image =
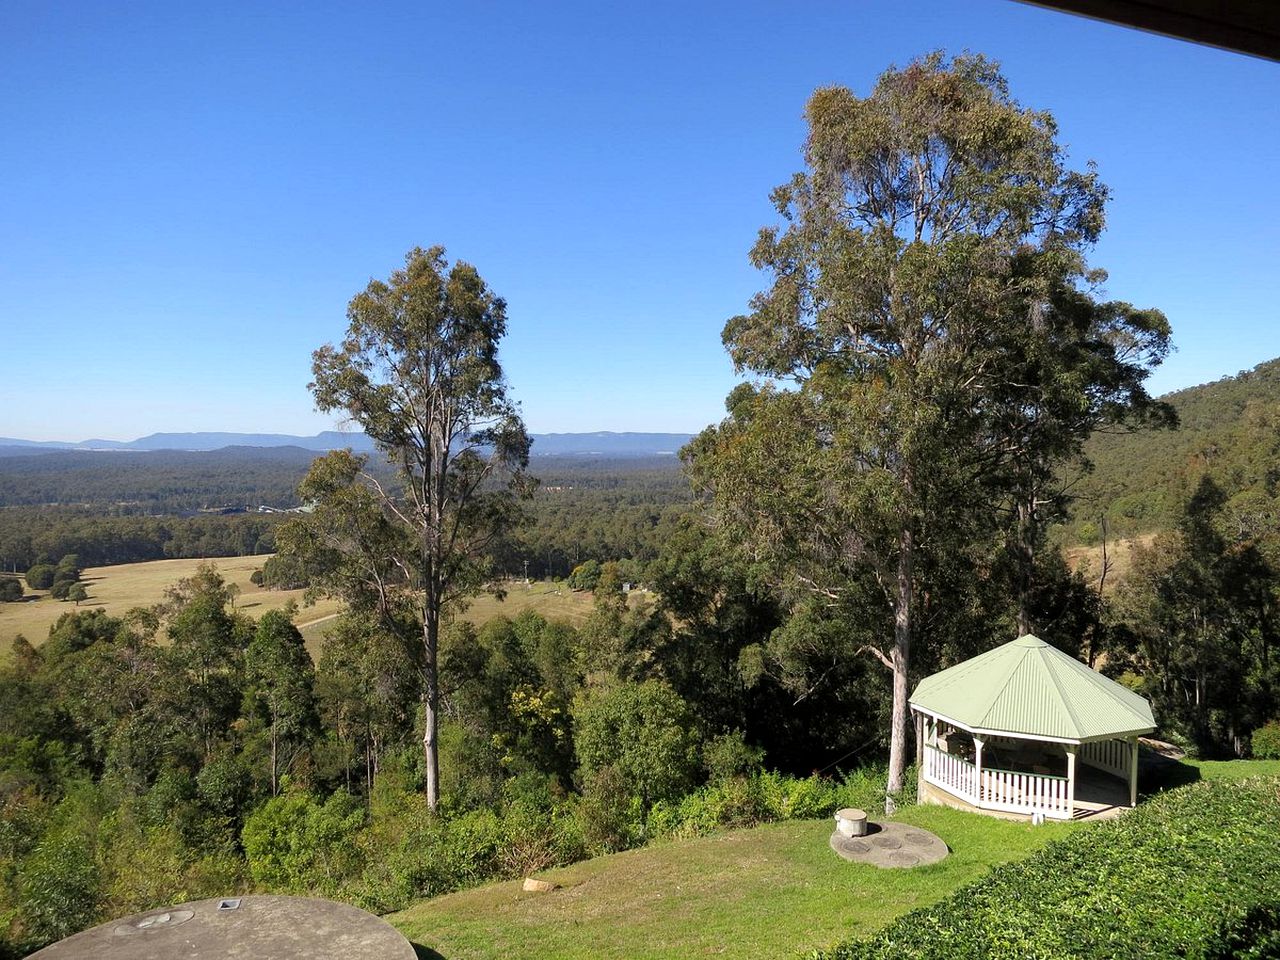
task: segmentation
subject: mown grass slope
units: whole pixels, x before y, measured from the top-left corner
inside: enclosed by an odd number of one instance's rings
[[[992,865],[1026,856],[1081,826],[1060,823],[1040,827],[975,816],[942,807],[910,807],[900,810],[897,819],[932,830],[947,842],[954,852],[940,864],[908,870],[886,870],[842,860],[827,846],[833,823],[828,820],[777,823],[690,841],[659,843],[637,850],[591,860],[539,875],[562,886],[549,894],[524,894],[518,881],[494,884],[426,901],[387,918],[413,941],[447,960],[483,960],[487,958],[682,958],[702,956],[742,958],[788,957],[803,949],[826,948],[845,938],[870,934],[904,912],[935,901],[984,874]]]

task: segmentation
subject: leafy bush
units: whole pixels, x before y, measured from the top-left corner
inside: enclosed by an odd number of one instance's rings
[[[342,880],[356,872],[359,860],[356,836],[364,821],[364,809],[358,800],[344,792],[336,792],[322,803],[305,792],[291,790],[266,802],[246,818],[242,839],[249,870],[255,883],[274,890],[333,892]]]
[[[678,798],[692,786],[698,766],[699,744],[695,721],[687,705],[672,688],[659,681],[647,681],[638,684],[627,683],[583,697],[574,707],[575,742],[584,781],[588,781],[604,768],[609,766],[621,778],[629,793],[639,796],[647,807],[658,800]]]
[[[905,915],[866,941],[845,943],[829,953],[813,952],[813,960],[876,960],[882,958],[925,960],[971,957],[1044,958],[1269,957],[1280,943],[1280,848],[1276,831],[1280,816],[1280,779],[1259,778],[1239,782],[1209,781],[1168,792],[1120,818],[1075,833],[1023,861],[1001,867],[935,905]]]
[[[21,867],[22,912],[26,923],[26,935],[36,945],[60,939],[92,925],[97,918],[100,889],[100,877],[90,844],[75,834],[56,832],[45,837]]]
[[[645,834],[641,799],[630,791],[624,778],[612,766],[605,766],[595,771],[585,784],[577,809],[577,818],[585,850],[591,857],[627,849],[641,842]]]
[[[1252,754],[1255,759],[1280,759],[1280,719],[1270,721],[1253,732],[1251,743]]]
[[[795,778],[767,770],[748,778],[741,777],[710,784],[676,802],[655,804],[647,823],[646,836],[684,838],[705,835],[720,829],[747,826],[765,822],[830,817],[838,809],[849,806],[862,808],[873,816],[884,814],[887,775],[884,768],[873,766],[857,770],[837,781],[814,775],[807,778]],[[899,804],[914,803],[914,773],[909,770],[905,779],[909,786],[898,799]]]
[[[21,582],[16,577],[8,577],[0,576],[0,602],[13,602],[21,600],[24,593]]]
[[[42,563],[32,566],[26,573],[27,586],[33,590],[47,590],[53,585],[56,572],[55,568],[49,564]]]
[[[761,748],[747,744],[742,730],[735,730],[729,733],[718,736],[707,742],[703,749],[703,764],[707,771],[710,782],[715,783],[738,777],[754,775],[760,771],[765,751]]]
[[[420,794],[405,798],[404,808],[393,817],[373,824],[361,837],[361,846],[365,853],[365,870],[348,894],[364,908],[383,912],[402,908],[412,900],[435,896],[495,878],[499,875],[498,856],[503,837],[502,823],[491,810],[475,810],[451,818],[431,814]]]

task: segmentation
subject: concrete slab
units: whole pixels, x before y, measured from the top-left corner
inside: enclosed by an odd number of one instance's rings
[[[893,821],[867,824],[867,835],[858,837],[845,837],[837,831],[831,835],[829,843],[833,850],[844,859],[885,868],[907,868],[938,862],[950,853],[945,843],[932,832],[914,826]]]
[[[34,953],[28,960],[415,960],[415,952],[407,940],[385,921],[355,907],[317,898],[247,895],[243,897],[197,901],[116,920],[82,932]]]

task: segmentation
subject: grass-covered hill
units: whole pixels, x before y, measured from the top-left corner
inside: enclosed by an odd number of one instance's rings
[[[947,843],[951,854],[939,863],[904,871],[842,861],[827,846],[831,820],[789,820],[691,838],[658,840],[641,848],[539,872],[558,887],[549,893],[523,893],[519,879],[481,885],[415,903],[387,918],[428,956],[448,960],[644,958],[655,960],[707,956],[757,960],[802,956],[816,960],[878,960],[883,957],[958,960],[976,957],[1094,958],[1275,956],[1279,924],[1277,823],[1280,764],[1271,760],[1171,764],[1151,789],[1183,782],[1191,785],[1150,796],[1133,812],[1110,821],[1033,826],[934,806],[902,805],[896,818],[935,833]]]
[[[1280,358],[1233,377],[1179,391],[1163,397],[1178,411],[1178,429],[1154,429],[1096,435],[1085,449],[1095,468],[1072,489],[1077,498],[1072,522],[1064,531],[1064,541],[1090,543],[1098,538],[1101,518],[1107,518],[1111,534],[1124,537],[1173,526],[1183,503],[1203,475],[1211,476],[1229,497],[1228,514],[1248,534],[1274,532],[1280,524]]]

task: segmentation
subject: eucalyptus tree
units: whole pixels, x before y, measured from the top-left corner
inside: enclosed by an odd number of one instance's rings
[[[269,611],[258,622],[253,636],[245,650],[245,715],[251,720],[258,720],[263,726],[269,749],[269,767],[272,796],[279,795],[280,774],[288,772],[318,725],[315,692],[315,669],[300,632],[292,621],[293,608]]]
[[[1014,393],[1008,386],[1025,369],[1009,346],[1038,336],[1031,316],[1050,292],[1088,286],[1084,252],[1103,228],[1106,191],[1093,170],[1068,170],[1052,116],[1017,104],[995,64],[976,54],[948,59],[937,53],[882,75],[866,98],[841,87],[820,88],[807,103],[806,169],[772,193],[783,226],[761,230],[750,259],[771,280],[747,314],[729,319],[722,336],[736,368],[761,379],[729,396],[729,418],[700,436],[687,451],[695,482],[709,494],[718,521],[784,589],[809,594],[848,614],[852,646],[872,654],[892,672],[889,789],[899,790],[905,768],[908,683],[924,557],[964,562],[969,545],[996,532],[995,499],[1008,493],[1000,466],[1009,460],[994,412]]]
[[[341,412],[362,429],[397,470],[396,484],[382,483],[361,458],[342,450],[316,461],[301,488],[302,497],[317,504],[314,512],[279,534],[286,547],[316,565],[322,587],[345,597],[354,608],[374,614],[383,630],[418,635],[423,686],[424,746],[427,803],[435,810],[439,796],[437,732],[439,707],[438,656],[442,619],[484,588],[491,576],[490,545],[519,518],[518,500],[533,490],[526,471],[530,441],[508,389],[498,357],[498,345],[506,330],[506,306],[469,263],[447,263],[443,247],[410,250],[403,267],[385,281],[374,280],[348,304],[348,333],[342,342],[314,351],[312,392],[319,410]]]
[[[992,379],[987,401],[989,474],[1003,478],[1009,547],[1014,560],[1017,627],[1020,634],[1036,632],[1033,597],[1043,585],[1036,583],[1037,551],[1049,523],[1064,518],[1070,504],[1070,489],[1082,470],[1091,469],[1083,444],[1097,430],[1174,426],[1178,420],[1171,405],[1151,398],[1144,382],[1170,350],[1170,325],[1162,312],[1119,302],[1102,302],[1059,277],[1051,276],[1031,285],[1025,302],[1026,331],[1014,323],[1005,328],[1004,373]],[[1064,276],[1076,277],[1085,267],[1077,249],[1050,252],[1066,259]],[[1088,273],[1090,284],[1102,281],[1101,272]]]

